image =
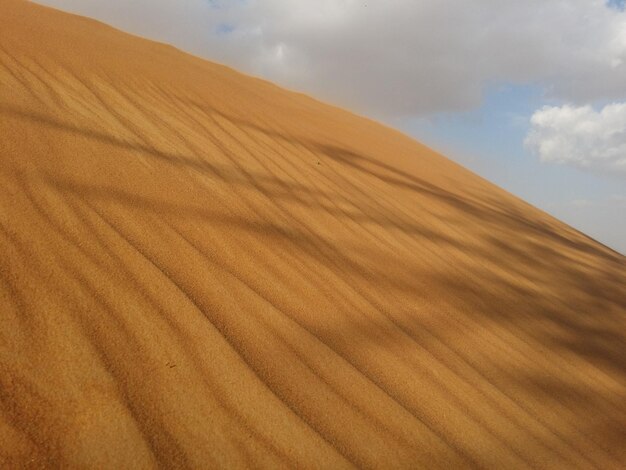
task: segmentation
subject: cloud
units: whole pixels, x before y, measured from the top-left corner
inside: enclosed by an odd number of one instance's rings
[[[576,199],[571,202],[571,206],[578,208],[584,208],[593,207],[594,204],[590,201],[586,199]]]
[[[528,148],[538,154],[542,161],[572,165],[580,167],[620,173],[626,177],[626,103],[616,103],[607,105],[598,112],[590,106],[575,107],[567,105],[559,107],[546,106],[534,113],[530,121],[531,127],[525,142]]]
[[[622,206],[626,207],[626,195],[616,194],[615,194],[610,197],[610,201],[613,205]]]
[[[549,96],[579,105],[596,100],[621,100],[626,93],[626,14],[618,7],[622,2],[599,0],[470,0],[462,2],[435,0],[188,0],[39,0],[46,4],[96,17],[132,32],[174,44],[186,50],[378,117],[415,116],[447,111],[467,110],[480,104],[483,90],[492,83],[530,83],[545,86]]]

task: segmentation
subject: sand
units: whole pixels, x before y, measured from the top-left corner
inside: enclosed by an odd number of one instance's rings
[[[0,0],[0,468],[133,468],[174,467],[214,468],[283,467],[312,468],[624,468],[626,461],[626,258],[607,248],[396,131],[350,113],[160,44],[131,36],[97,22],[17,0]]]

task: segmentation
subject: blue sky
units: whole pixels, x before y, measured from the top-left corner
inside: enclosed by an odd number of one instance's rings
[[[513,193],[615,249],[626,254],[626,21],[625,0],[474,0],[463,2],[446,0],[180,0],[38,0],[45,4],[99,19],[127,31],[171,44],[190,52],[317,97],[393,125]]]

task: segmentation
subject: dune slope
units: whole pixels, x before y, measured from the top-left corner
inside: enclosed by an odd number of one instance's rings
[[[0,467],[150,468],[157,466],[216,468],[272,467],[327,468],[361,467],[622,468],[626,463],[626,259],[405,136],[373,122],[165,46],[128,35],[97,22],[17,0],[0,0]]]

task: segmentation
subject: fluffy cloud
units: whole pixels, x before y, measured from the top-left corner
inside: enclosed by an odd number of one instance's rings
[[[606,106],[599,111],[594,110],[591,106],[569,106],[553,107],[547,106],[534,113],[531,119],[531,128],[526,139],[526,145],[540,156],[542,161],[569,164],[581,167],[621,173],[626,176],[626,103],[614,103]]]
[[[497,82],[541,84],[547,88],[549,95],[580,105],[597,99],[612,100],[622,99],[626,93],[626,13],[618,8],[610,8],[605,0],[468,0],[464,2],[433,0],[144,0],[38,0],[43,3],[98,18],[135,33],[172,43],[182,48],[286,85],[379,117],[417,116],[436,112],[466,110],[480,104],[483,88]]]

